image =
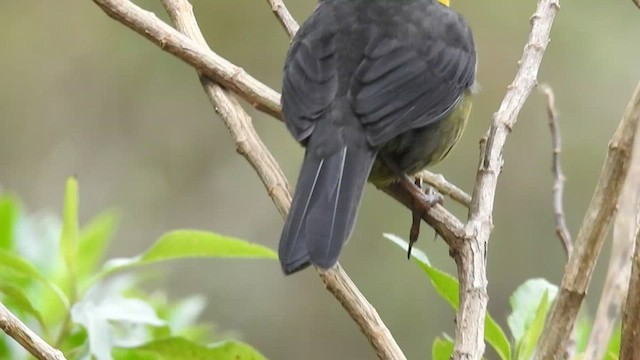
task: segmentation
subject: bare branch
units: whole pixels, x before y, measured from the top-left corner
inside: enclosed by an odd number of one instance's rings
[[[144,10],[128,0],[93,0],[106,14],[148,39],[162,49],[176,56],[218,83],[239,95],[259,110],[279,119],[281,118],[280,103],[280,95],[275,91],[246,73],[243,69],[231,63],[211,50],[186,36],[159,19],[154,13]]]
[[[482,152],[471,203],[469,220],[465,227],[465,232],[471,240],[462,242],[460,247],[454,249],[453,255],[457,265],[460,282],[460,304],[456,319],[456,327],[454,359],[480,359],[484,352],[484,321],[488,299],[486,289],[487,284],[486,271],[487,245],[493,227],[492,216],[498,177],[501,171],[503,163],[502,153],[507,137],[517,120],[517,116],[536,83],[537,74],[548,42],[553,21],[559,8],[559,0],[539,0],[536,11],[531,19],[531,31],[519,63],[519,69],[496,114],[487,136],[481,143]]]
[[[8,310],[1,302],[0,305],[0,327],[4,332],[15,340],[38,360],[65,360],[63,353],[59,350],[52,347],[31,330]]]
[[[289,37],[293,37],[298,30],[299,26],[288,10],[284,4],[283,0],[266,0],[270,5],[273,12],[276,17],[280,22],[289,36]]]
[[[620,315],[621,309],[627,295],[632,264],[633,249],[638,228],[636,219],[640,211],[640,141],[635,141],[633,153],[629,172],[625,181],[618,204],[618,214],[615,219],[614,225],[612,246],[606,279],[592,328],[584,360],[599,360],[605,357],[609,341]]]
[[[459,188],[455,185],[447,181],[442,174],[436,174],[431,172],[427,170],[422,170],[419,174],[415,175],[423,180],[423,181],[432,186],[439,192],[443,195],[448,196],[457,202],[467,207],[469,207],[471,200],[471,196]]]
[[[640,120],[640,82],[631,99],[623,117],[609,145],[608,154],[595,191],[592,198],[565,269],[560,291],[545,325],[536,359],[543,360],[563,358],[563,350],[576,319],[579,310],[586,293],[596,261],[602,247],[610,222],[616,211],[616,206],[629,168],[630,158],[638,124]]]
[[[637,226],[637,230],[635,241],[635,250],[633,254],[632,269],[629,285],[629,289],[624,310],[621,339],[620,359],[636,359],[640,351],[640,301],[638,301],[640,294],[640,227]]]
[[[640,0],[632,0],[633,3],[639,8],[640,8]]]
[[[553,187],[553,206],[556,224],[556,233],[562,243],[567,259],[572,250],[572,238],[566,223],[565,217],[563,200],[565,177],[562,171],[561,160],[561,135],[558,118],[557,109],[555,103],[555,96],[551,87],[545,84],[539,87],[540,91],[547,97],[547,105],[548,121],[552,139],[552,149],[553,153],[552,160],[552,169],[555,179]]]
[[[281,214],[286,217],[291,201],[291,195],[286,178],[281,169],[258,135],[251,123],[251,119],[234,97],[225,90],[204,76],[200,76],[201,83],[214,106],[223,119],[236,143],[238,150],[252,165],[261,179]],[[328,290],[334,295],[357,324],[381,359],[393,359],[401,360],[406,359],[401,350],[386,327],[375,309],[366,299],[351,280],[343,269],[338,265],[328,271],[320,271],[320,275]],[[162,0],[163,3],[176,27],[203,46],[207,45],[199,29],[190,3],[186,0]]]
[[[623,272],[629,280],[628,284],[622,291],[627,294],[622,323],[621,346],[620,359],[632,358],[640,353],[640,303],[637,298],[640,294],[640,142],[635,140],[629,173],[623,192],[623,197],[633,199],[635,203],[630,200],[624,201],[624,206],[619,210],[624,216],[620,223],[616,222],[620,229],[620,237],[624,239],[626,247],[621,255],[619,262],[623,264],[624,268]],[[640,125],[636,130],[636,137],[640,132]],[[620,303],[624,296],[620,296]],[[633,240],[635,232],[635,244]],[[640,112],[640,107],[636,110]]]

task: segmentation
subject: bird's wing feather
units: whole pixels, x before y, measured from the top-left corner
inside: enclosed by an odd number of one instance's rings
[[[282,92],[282,105],[287,127],[297,141],[303,141],[310,135],[313,130],[316,121],[329,106],[335,97],[338,87],[338,78],[336,62],[336,53],[334,37],[335,32],[331,31],[331,27],[326,24],[329,18],[323,14],[323,9],[320,5],[311,17],[298,32],[287,55]],[[322,25],[313,23],[319,22],[322,17]]]
[[[398,37],[378,37],[371,40],[364,52],[364,57],[354,76],[350,89],[354,110],[366,130],[369,143],[373,146],[381,146],[403,132],[438,121],[455,105],[462,95],[474,82],[476,60],[474,47],[457,46],[438,37],[421,41],[420,43],[405,41]]]

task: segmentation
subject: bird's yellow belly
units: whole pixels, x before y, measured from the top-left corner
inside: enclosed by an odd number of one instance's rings
[[[449,154],[460,138],[467,123],[472,106],[471,91],[467,90],[459,102],[448,115],[436,123],[401,134],[383,147],[380,151],[369,176],[369,181],[378,186],[384,186],[397,178],[397,172],[391,169],[382,158],[385,157],[393,161],[399,170],[409,175],[413,175],[428,166],[437,163],[442,160]]]

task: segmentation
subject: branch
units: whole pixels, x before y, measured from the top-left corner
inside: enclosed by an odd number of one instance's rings
[[[31,330],[17,318],[0,302],[0,327],[4,332],[15,340],[38,360],[65,360],[63,353],[59,350],[52,347]]]
[[[484,319],[486,314],[487,294],[486,262],[488,241],[493,227],[492,216],[498,177],[501,171],[503,163],[502,152],[508,135],[516,122],[519,113],[535,85],[538,71],[547,45],[549,41],[552,24],[559,7],[559,0],[539,0],[536,11],[531,19],[531,31],[519,63],[519,69],[502,102],[495,115],[487,136],[481,142],[481,157],[469,213],[469,220],[465,227],[465,232],[471,239],[462,243],[460,247],[454,249],[453,254],[457,264],[460,283],[460,304],[456,319],[456,332],[453,359],[480,359],[484,351]]]
[[[640,353],[640,301],[638,301],[640,294],[640,227],[636,226],[637,231],[635,241],[635,250],[633,255],[631,276],[629,284],[629,291],[627,295],[622,324],[620,359],[635,359]]]
[[[559,359],[563,358],[563,349],[577,316],[581,304],[585,296],[597,258],[601,249],[611,220],[615,213],[622,186],[628,172],[631,153],[640,117],[640,82],[628,105],[624,115],[609,145],[608,154],[595,191],[579,232],[572,252],[567,263],[560,291],[548,318],[545,324],[536,358],[540,360]]]
[[[284,4],[282,0],[266,0],[270,5],[273,12],[276,17],[280,22],[283,27],[291,39],[298,30],[299,26],[288,10]]]
[[[231,63],[208,48],[177,31],[157,17],[154,13],[144,10],[128,0],[93,0],[107,15],[123,24],[152,42],[165,51],[169,52],[193,67],[203,74],[239,95],[259,110],[279,119],[281,118],[280,95],[275,91],[246,73],[243,69]]]
[[[605,357],[609,341],[620,315],[621,309],[627,295],[632,264],[634,242],[638,228],[636,220],[640,210],[640,141],[634,141],[633,153],[629,172],[624,184],[618,205],[618,214],[615,219],[614,225],[612,246],[607,274],[592,329],[584,359],[600,360]]]
[[[455,185],[449,182],[445,179],[443,175],[433,173],[427,170],[422,170],[419,174],[415,175],[428,184],[434,187],[437,191],[443,195],[451,197],[455,201],[465,206],[465,207],[469,207],[471,200],[471,196],[459,188]]]
[[[565,254],[568,258],[572,250],[572,238],[566,223],[564,211],[563,199],[565,178],[561,166],[561,135],[559,125],[557,110],[555,103],[555,96],[552,89],[547,85],[542,85],[538,88],[547,98],[547,105],[548,121],[552,139],[553,156],[552,157],[552,169],[555,179],[553,187],[553,206],[556,224],[556,233],[562,243]]]
[[[632,0],[633,3],[639,8],[640,8],[640,0]]]
[[[629,198],[620,210],[625,214],[620,231],[625,239],[626,251],[620,256],[625,260],[620,260],[625,266],[624,273],[629,280],[628,286],[622,290],[627,294],[622,323],[621,346],[620,359],[632,358],[640,353],[640,303],[637,298],[640,294],[640,141],[635,141],[629,173],[623,194],[624,198]],[[636,137],[640,131],[640,125],[636,131]],[[629,256],[634,246],[633,257]],[[635,245],[632,239],[635,231]]]
[[[249,161],[258,174],[279,211],[284,217],[288,212],[291,201],[291,195],[286,178],[281,169],[258,135],[251,123],[251,119],[235,98],[224,89],[209,79],[201,75],[200,80],[210,100],[230,131],[240,153]],[[328,289],[339,301],[360,328],[380,358],[401,360],[406,359],[396,342],[375,309],[366,299],[340,266],[336,266],[326,271],[320,271],[320,276]],[[203,46],[208,46],[198,26],[190,3],[186,0],[161,0],[176,27]]]

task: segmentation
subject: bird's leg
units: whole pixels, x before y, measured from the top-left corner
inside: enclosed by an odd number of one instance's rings
[[[422,220],[422,215],[420,212],[416,211],[418,207],[417,201],[414,201],[412,212],[412,224],[410,229],[409,244],[407,255],[407,258],[410,259],[411,253],[412,248],[414,243],[417,242],[420,232],[420,228]],[[421,178],[416,177],[414,182],[417,187],[421,190],[423,189],[423,183]]]
[[[407,256],[410,259],[413,244],[418,240],[422,218],[425,212],[435,205],[443,203],[443,196],[430,186],[426,192],[422,189],[422,179],[416,177],[413,182],[408,175],[402,171],[398,165],[388,156],[382,155],[383,160],[389,168],[397,174],[400,183],[409,193],[413,194],[412,198],[414,199],[412,206],[412,223],[409,236],[409,244]]]
[[[423,191],[422,184],[422,179],[416,177],[413,183],[406,174],[400,180],[405,183],[405,188],[419,191],[419,196],[414,196],[414,199],[412,213],[412,222],[409,239],[409,246],[407,256],[410,259],[412,248],[415,242],[417,242],[420,232],[420,228],[423,216],[430,208],[437,204],[443,204],[443,196],[432,187],[428,187],[426,191]]]

